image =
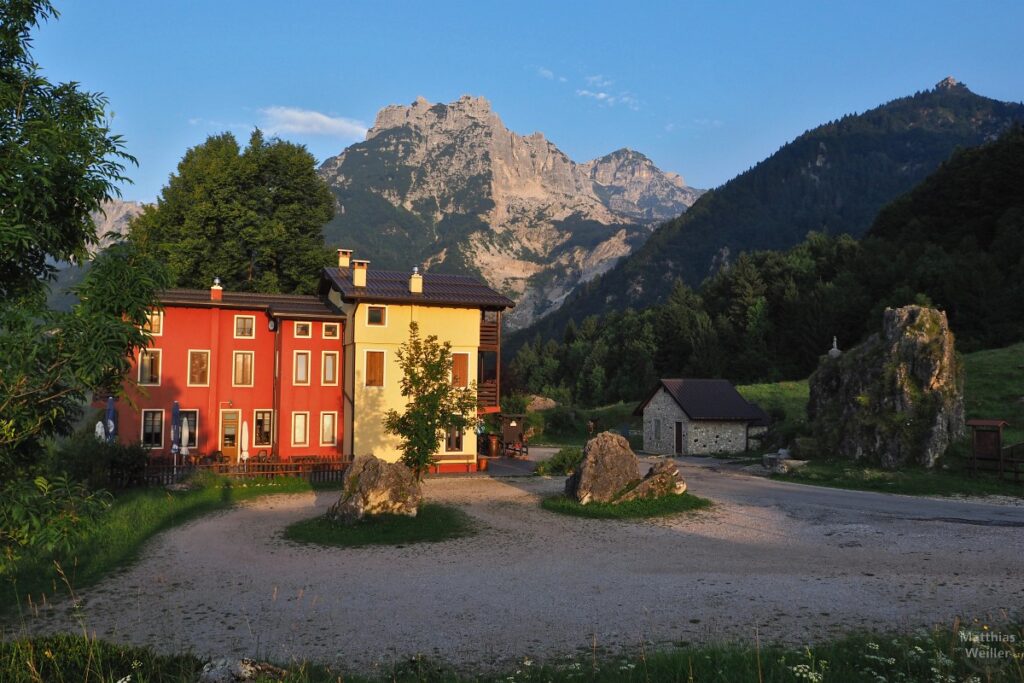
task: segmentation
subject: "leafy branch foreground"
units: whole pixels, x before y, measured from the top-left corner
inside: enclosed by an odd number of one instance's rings
[[[979,623],[955,625],[909,634],[858,633],[799,649],[755,641],[700,645],[682,644],[669,650],[651,650],[641,645],[628,654],[611,656],[596,646],[582,653],[541,663],[526,657],[497,671],[467,672],[420,656],[394,664],[372,677],[353,675],[337,667],[305,663],[290,665],[283,680],[294,683],[379,682],[387,681],[435,683],[518,681],[528,683],[574,681],[614,682],[733,683],[759,680],[764,683],[876,681],[894,683],[938,682],[1018,683],[1024,679],[1023,630],[1019,625],[1002,629],[998,635],[1014,637],[1014,642],[993,642],[980,646],[969,638],[988,631]],[[107,683],[122,681],[193,683],[204,662],[191,654],[159,655],[146,648],[117,645],[78,636],[60,635],[0,643],[0,680],[12,683],[91,681]]]

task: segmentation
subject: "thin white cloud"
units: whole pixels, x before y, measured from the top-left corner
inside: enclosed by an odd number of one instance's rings
[[[539,76],[548,80],[553,80],[556,78],[556,74],[551,70],[545,67],[538,67],[536,71]]]
[[[320,112],[293,107],[274,106],[259,110],[264,116],[263,129],[272,136],[286,133],[324,136],[355,140],[363,139],[367,132],[367,127],[362,121],[341,117],[332,117]]]
[[[597,88],[606,88],[612,85],[615,82],[606,78],[601,74],[588,76],[584,79],[588,85]]]
[[[693,123],[697,126],[702,127],[718,128],[724,126],[723,121],[717,119],[701,118],[693,119]]]
[[[639,110],[640,106],[640,101],[631,93],[627,91],[615,94],[600,90],[576,89],[577,96],[594,100],[603,105],[610,107],[621,105],[625,106],[634,111]]]

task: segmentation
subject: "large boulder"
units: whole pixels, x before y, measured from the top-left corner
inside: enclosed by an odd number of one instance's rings
[[[808,414],[821,453],[856,460],[875,462],[889,470],[912,464],[932,467],[951,442],[964,433],[963,370],[954,348],[954,339],[944,312],[919,306],[885,310],[883,331],[847,352],[823,357],[820,366],[811,377]]]
[[[626,439],[618,434],[606,431],[589,440],[584,448],[582,461],[573,474],[566,481],[565,492],[567,496],[574,498],[583,505],[593,502],[611,502],[625,489],[639,480],[639,461]]]
[[[687,485],[676,464],[672,459],[666,459],[651,467],[645,477],[635,486],[615,498],[614,503],[620,503],[632,500],[658,498],[669,495],[679,495],[685,493],[687,489]]]
[[[328,518],[348,524],[358,521],[367,515],[388,514],[415,516],[422,497],[420,485],[412,470],[401,463],[389,463],[369,454],[355,458],[345,475],[340,500],[327,511]]]

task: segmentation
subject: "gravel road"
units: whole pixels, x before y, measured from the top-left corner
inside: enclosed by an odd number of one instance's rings
[[[801,644],[860,627],[901,629],[952,621],[956,616],[1001,619],[1024,604],[1024,507],[906,497],[793,485],[692,464],[681,465],[692,491],[718,503],[713,511],[652,521],[603,521],[567,517],[540,510],[538,500],[561,489],[561,478],[457,478],[428,480],[426,498],[460,506],[480,523],[477,536],[441,543],[387,548],[337,549],[298,545],[280,538],[287,524],[322,513],[338,493],[313,493],[264,498],[166,532],[149,543],[138,563],[79,595],[82,610],[76,615],[67,601],[53,605],[15,627],[18,631],[86,630],[101,637],[208,655],[230,655],[335,662],[368,672],[416,652],[466,666],[500,664],[525,657],[560,657],[596,645],[613,650],[730,638],[774,640]]]

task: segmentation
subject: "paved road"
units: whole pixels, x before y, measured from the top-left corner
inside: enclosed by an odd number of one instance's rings
[[[704,458],[677,458],[684,476],[694,489],[704,492],[712,499],[759,507],[781,507],[795,517],[816,521],[823,516],[866,521],[898,520],[953,523],[983,526],[1024,527],[1024,505],[1003,505],[954,499],[899,495],[813,486],[786,482],[747,474]]]

